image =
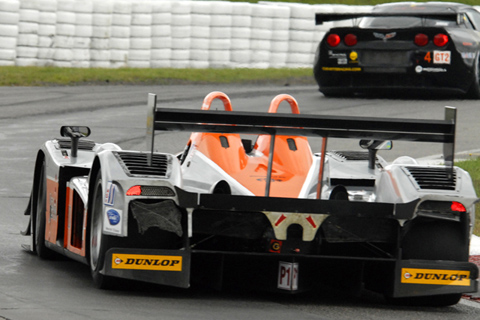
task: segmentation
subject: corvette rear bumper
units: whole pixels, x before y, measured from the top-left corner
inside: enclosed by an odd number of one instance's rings
[[[316,78],[319,85],[320,91],[327,94],[332,93],[350,92],[351,93],[373,93],[380,94],[395,91],[404,91],[420,93],[429,92],[434,92],[444,94],[464,94],[468,92],[471,83],[468,78],[464,77],[460,79],[454,75],[448,74],[430,74],[422,75],[407,73],[398,74],[394,73],[369,73],[365,72],[359,73],[343,73],[323,72]]]

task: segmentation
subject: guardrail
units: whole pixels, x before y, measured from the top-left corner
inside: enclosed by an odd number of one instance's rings
[[[117,0],[1,0],[0,5],[0,66],[50,66],[88,68],[92,67],[111,68],[129,67],[136,68],[279,68],[312,67],[316,46],[329,28],[342,22],[329,23],[319,26],[315,26],[315,12],[347,12],[370,11],[370,6],[320,5],[268,2],[246,3],[219,1]]]

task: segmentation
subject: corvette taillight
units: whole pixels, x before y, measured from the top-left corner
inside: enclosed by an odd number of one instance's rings
[[[427,45],[427,44],[429,40],[427,35],[423,34],[419,33],[421,34],[417,34],[414,39],[414,43],[418,46],[423,46]]]
[[[329,46],[334,47],[338,46],[339,45],[341,40],[339,35],[335,34],[329,34],[327,38],[327,42]]]
[[[436,46],[440,47],[445,46],[448,42],[449,40],[447,35],[443,34],[437,34],[436,36],[435,34],[433,41]]]
[[[344,43],[348,46],[353,46],[357,44],[357,37],[353,34],[347,34],[344,39]]]
[[[453,201],[451,205],[451,209],[452,211],[461,212],[466,212],[466,209],[463,204],[459,202]]]

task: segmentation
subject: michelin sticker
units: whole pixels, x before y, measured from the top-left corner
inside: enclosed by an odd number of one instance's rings
[[[106,207],[105,210],[103,228],[105,233],[106,232],[112,234],[121,234],[121,228],[122,210]]]
[[[443,68],[437,68],[427,67],[423,67],[419,65],[418,64],[415,68],[416,73],[429,72],[447,72],[447,69]]]

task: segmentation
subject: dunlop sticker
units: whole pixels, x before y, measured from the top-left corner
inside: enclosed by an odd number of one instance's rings
[[[401,283],[414,284],[442,285],[470,286],[470,271],[454,270],[423,269],[403,268],[402,269]]]
[[[112,256],[112,269],[127,269],[142,270],[165,271],[182,271],[182,256],[170,256],[150,255],[128,254],[117,254],[113,253]]]

